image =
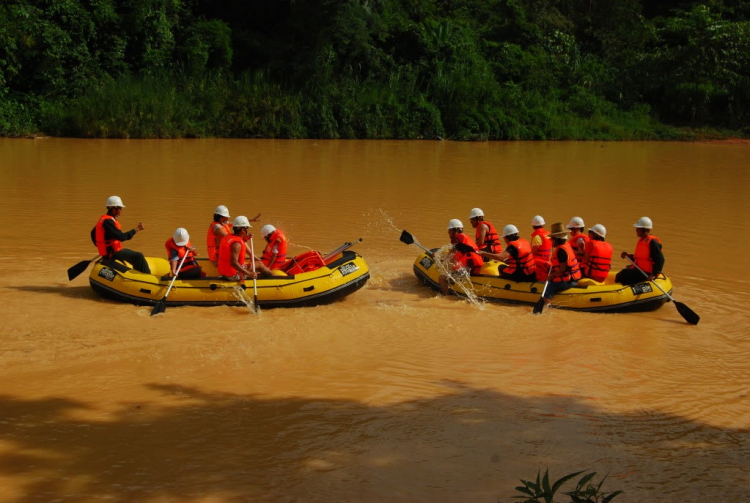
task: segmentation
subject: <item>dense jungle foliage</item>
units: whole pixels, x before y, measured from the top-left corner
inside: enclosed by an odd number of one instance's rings
[[[298,138],[443,138],[473,140],[534,139],[683,139],[695,134],[750,135],[750,2],[741,0],[211,0],[1,0],[0,5],[0,136],[39,134],[108,138],[239,137]]]

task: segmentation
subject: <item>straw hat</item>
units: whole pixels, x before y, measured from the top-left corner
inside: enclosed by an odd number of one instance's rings
[[[567,239],[569,232],[566,228],[563,223],[553,223],[550,230],[549,237],[552,238]]]

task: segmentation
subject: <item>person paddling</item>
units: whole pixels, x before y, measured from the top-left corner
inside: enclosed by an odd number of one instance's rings
[[[221,241],[224,237],[232,233],[232,227],[229,222],[230,214],[226,205],[218,205],[214,211],[213,220],[210,224],[207,231],[207,249],[208,257],[214,266],[218,266],[218,252]],[[260,220],[261,215],[259,212],[255,218],[248,221],[253,222]]]
[[[508,265],[500,265],[499,272],[501,277],[518,282],[536,282],[535,264],[531,249],[530,243],[526,240],[519,237],[519,230],[515,225],[509,224],[504,227],[502,236],[506,246],[505,250],[498,254],[490,253],[480,250],[478,253],[483,257],[505,262]]]
[[[91,238],[97,249],[100,256],[129,263],[136,270],[147,274],[151,272],[147,262],[143,254],[123,247],[122,242],[132,239],[136,233],[145,229],[143,223],[139,223],[137,227],[126,232],[122,232],[119,219],[125,206],[119,196],[110,196],[106,202],[107,213],[101,216],[95,227],[91,230]]]
[[[257,279],[260,274],[246,267],[246,252],[253,260],[254,256],[253,251],[247,243],[252,235],[248,232],[251,227],[250,222],[245,216],[237,216],[233,222],[233,230],[232,234],[225,236],[222,240],[219,248],[218,271],[220,275],[229,280],[241,280],[245,278],[250,278]],[[259,268],[262,274],[271,276],[271,271],[258,260],[256,258],[255,263],[256,268]]]
[[[190,242],[190,238],[186,229],[182,228],[178,228],[172,237],[165,242],[165,246],[170,264],[170,271],[172,276],[177,276],[181,279],[198,279],[206,275],[197,263],[195,249]],[[177,270],[180,263],[182,263],[181,269]],[[183,263],[183,256],[185,258]]]
[[[552,225],[549,236],[553,242],[553,250],[551,256],[551,265],[549,275],[549,281],[543,295],[544,305],[548,305],[555,294],[575,286],[577,280],[581,279],[581,273],[577,259],[571,245],[568,241],[568,230],[564,227],[562,223],[556,223]]]
[[[452,270],[456,271],[461,269],[468,270],[470,274],[474,274],[478,273],[484,262],[483,258],[477,253],[478,247],[474,241],[463,233],[463,223],[457,219],[451,219],[447,228],[451,243],[454,247],[451,257]],[[440,290],[443,295],[448,295],[449,280],[448,276],[441,274],[439,278]]]
[[[648,217],[641,217],[634,225],[638,239],[636,246],[635,253],[631,255],[623,251],[620,258],[629,258],[648,276],[646,278],[641,271],[631,265],[618,273],[616,277],[616,282],[626,285],[632,285],[642,282],[646,279],[652,282],[662,271],[665,260],[662,249],[662,243],[656,236],[650,235],[653,228],[652,220]]]

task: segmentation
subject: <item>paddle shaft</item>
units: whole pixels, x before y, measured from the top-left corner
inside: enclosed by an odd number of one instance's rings
[[[406,244],[414,244],[426,252],[430,257],[434,256],[433,252],[424,246],[411,234],[404,230],[403,232],[402,230],[402,242],[405,242],[403,238],[405,234],[407,236],[411,242]]]
[[[175,275],[170,283],[170,284],[166,293],[163,300],[167,300],[166,299],[170,292],[178,276],[185,261],[189,254],[189,249],[188,251],[187,249],[185,254],[178,265]]]
[[[327,254],[323,258],[323,260],[326,261],[342,252],[347,250],[356,244],[362,241],[362,238],[360,238],[354,242],[347,242]]]
[[[255,312],[258,313],[257,290],[257,284],[255,262],[253,242],[252,234],[250,237],[251,258],[253,275],[254,303]]]
[[[635,263],[629,256],[624,257],[639,271],[644,275],[644,277],[655,285],[673,302],[676,302],[674,298],[661,287],[655,280],[653,281],[649,280],[648,275],[638,266]]]

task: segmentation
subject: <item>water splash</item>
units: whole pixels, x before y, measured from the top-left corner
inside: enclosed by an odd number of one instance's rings
[[[452,254],[454,250],[450,244],[446,244],[436,251],[433,257],[439,273],[449,278],[453,285],[453,289],[465,297],[468,302],[481,309],[485,309],[485,302],[475,293],[468,269],[462,268],[455,270],[453,269]],[[400,235],[402,231],[394,222],[392,218],[380,207],[376,211],[381,215],[379,221],[385,223],[387,227],[394,231]]]
[[[378,208],[377,210],[382,218],[382,220],[380,221],[387,223],[391,228],[393,230],[399,233],[400,235],[401,231],[395,224],[393,220],[382,208]]]
[[[448,244],[440,248],[434,255],[435,264],[439,273],[449,278],[453,289],[465,297],[468,302],[481,309],[485,309],[485,301],[480,298],[476,293],[471,279],[469,270],[463,267],[456,270],[453,269],[453,260],[452,262],[453,247]]]
[[[256,312],[254,300],[247,294],[247,291],[240,286],[231,286],[227,287],[222,287],[230,289],[230,293],[248,309],[249,313],[260,313],[259,307]]]

